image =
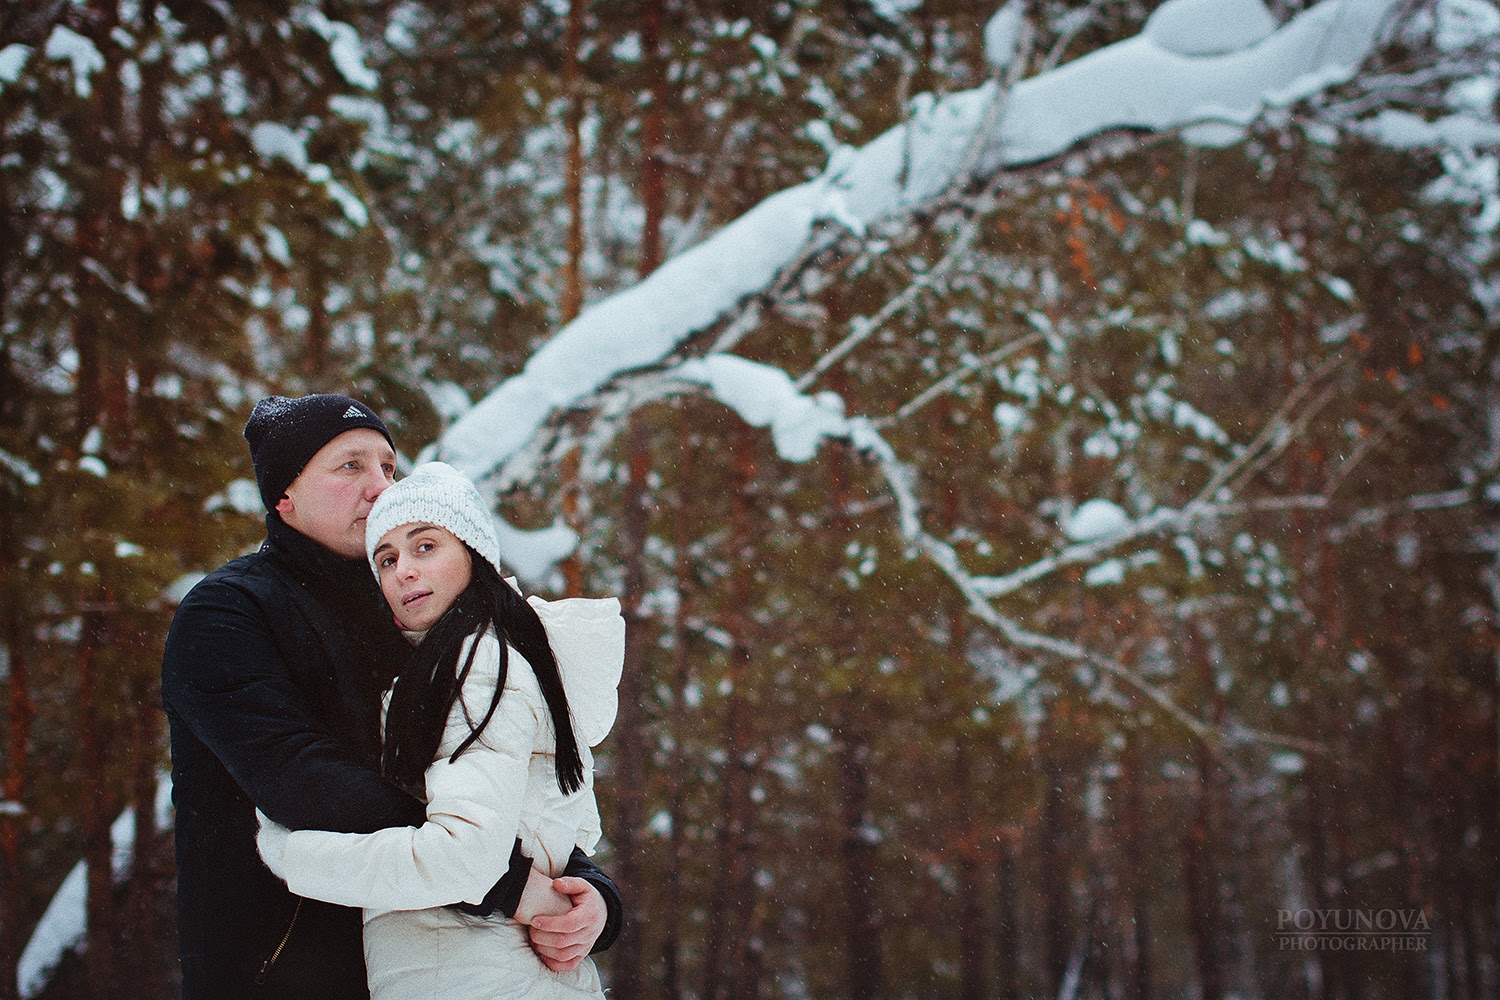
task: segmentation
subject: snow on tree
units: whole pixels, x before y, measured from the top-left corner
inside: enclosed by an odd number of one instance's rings
[[[1494,676],[1476,558],[1492,568],[1500,422],[1494,418],[1496,52],[1500,15],[1484,0],[1308,0],[1171,0],[1158,6],[1011,3],[978,11],[917,3],[664,6],[682,39],[651,32],[634,6],[590,5],[587,44],[560,53],[587,73],[558,85],[563,4],[409,3],[322,13],[315,4],[226,19],[215,6],[123,8],[114,31],[77,3],[24,13],[0,58],[0,107],[25,149],[6,159],[5,425],[0,431],[9,713],[21,732],[41,691],[40,760],[62,760],[53,737],[92,746],[81,766],[104,771],[107,728],[58,717],[88,675],[118,684],[79,718],[144,717],[152,636],[178,581],[260,537],[238,425],[257,394],[347,387],[382,403],[399,440],[465,467],[520,525],[501,522],[506,561],[533,582],[565,558],[635,600],[632,631],[650,646],[634,701],[637,743],[611,752],[613,775],[646,812],[611,833],[648,858],[640,894],[665,955],[733,980],[718,957],[763,961],[767,979],[818,996],[851,955],[850,992],[902,994],[963,977],[965,995],[986,995],[968,886],[1045,913],[1033,941],[1000,945],[1037,993],[1115,984],[1133,944],[1141,974],[1152,956],[1143,918],[1165,910],[1188,929],[1156,953],[1185,992],[1278,996],[1285,962],[1224,964],[1265,905],[1330,905],[1360,887],[1457,914],[1444,932],[1450,969],[1482,951],[1488,911],[1467,894],[1494,858],[1493,794],[1468,782],[1490,732]],[[50,774],[6,789],[0,827],[9,862],[23,838],[86,850],[24,968],[28,978],[79,933],[86,875],[92,936],[108,941],[112,815],[151,790],[112,772],[113,802],[84,804],[81,838]],[[595,283],[593,304],[543,342],[563,267]],[[1072,900],[1098,905],[1106,956],[1079,952]],[[712,845],[736,878],[692,885],[691,844]],[[671,172],[671,197],[636,195],[637,159]],[[815,885],[807,880],[808,843],[842,845]],[[588,176],[562,169],[574,109]],[[150,758],[154,737],[131,729],[112,745]],[[647,121],[667,105],[679,131],[648,138]],[[8,780],[47,766],[7,756]],[[589,241],[564,241],[585,212]],[[941,929],[901,916],[944,913]]]
[[[487,478],[519,453],[553,411],[578,403],[620,373],[660,362],[687,340],[720,322],[748,298],[769,288],[809,250],[820,222],[832,221],[858,231],[1011,168],[1058,158],[1076,144],[1114,129],[1170,130],[1222,121],[1241,128],[1263,113],[1355,75],[1396,6],[1391,0],[1321,2],[1263,41],[1243,28],[1251,10],[1265,10],[1253,0],[1235,7],[1240,16],[1216,17],[1197,36],[1201,44],[1219,30],[1225,39],[1258,41],[1253,47],[1227,52],[1229,40],[1212,55],[1185,58],[1157,42],[1151,26],[1205,6],[1192,0],[1174,0],[1160,8],[1140,35],[1004,89],[994,84],[948,96],[928,106],[920,118],[892,129],[861,150],[837,150],[822,177],[769,198],[739,220],[671,260],[636,286],[592,306],[535,353],[522,372],[502,384],[444,433],[432,452],[476,478]],[[720,342],[729,347],[752,319],[741,319]],[[1176,33],[1163,29],[1167,44],[1175,44]]]
[[[803,394],[819,376],[871,337],[884,321],[964,256],[964,239],[875,316],[855,317],[845,338],[800,377],[727,353],[756,328],[766,304],[795,297],[796,282],[819,254],[846,237],[862,239],[874,228],[941,204],[991,206],[1012,181],[1136,147],[1143,133],[1175,132],[1211,147],[1239,142],[1254,122],[1351,80],[1398,24],[1399,5],[1389,0],[1324,0],[1279,26],[1257,0],[1226,4],[1171,0],[1153,12],[1138,35],[1025,79],[1012,78],[915,104],[915,115],[861,148],[837,147],[820,177],[775,194],[635,285],[590,306],[535,352],[520,373],[501,383],[422,453],[451,462],[498,493],[526,482],[572,443],[557,415],[577,409],[595,413],[594,424],[581,434],[595,451],[623,426],[618,417],[642,404],[701,386],[755,427],[768,427],[783,459],[805,462],[823,437],[847,438],[880,470],[898,507],[902,534],[963,591],[974,614],[1021,646],[1093,665],[1138,689],[1197,733],[1207,729],[1128,667],[1083,645],[1034,631],[999,610],[996,599],[1068,566],[1112,560],[1093,571],[1093,582],[1116,578],[1115,550],[1126,541],[1170,532],[1184,535],[1243,500],[1231,491],[1235,475],[1284,445],[1289,412],[1268,414],[1254,436],[1225,448],[1237,454],[1181,509],[1144,510],[1103,538],[1089,539],[1002,574],[970,571],[954,548],[926,529],[917,485],[922,471],[905,461],[870,420],[849,412],[831,391]],[[545,551],[527,547],[527,534],[512,531],[505,557],[530,568],[561,557],[564,536],[553,528]],[[1343,116],[1336,106],[1329,122],[1381,140],[1399,131]],[[1438,22],[1466,16],[1443,4]],[[1180,399],[1174,405],[1179,421],[1194,408]],[[1481,21],[1467,41],[1486,37]]]

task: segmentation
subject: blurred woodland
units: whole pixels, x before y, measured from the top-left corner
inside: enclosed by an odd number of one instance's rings
[[[570,526],[579,543],[533,590],[622,596],[632,626],[619,720],[599,759],[606,867],[627,892],[628,931],[600,963],[618,1000],[980,998],[1496,1000],[1500,995],[1500,278],[1497,267],[1500,14],[1487,0],[1406,0],[1365,64],[1208,145],[1169,131],[1113,131],[1042,163],[999,171],[862,231],[830,225],[772,288],[679,348],[679,359],[732,347],[871,419],[899,462],[830,439],[806,462],[783,458],[769,434],[701,391],[659,392],[642,372],[553,417],[535,473],[500,490],[499,511],[518,527]],[[983,42],[994,0],[643,0],[637,3],[470,0],[4,0],[0,24],[0,1000],[17,996],[17,962],[42,912],[79,858],[88,862],[87,938],[38,997],[173,996],[172,842],[151,808],[167,751],[157,688],[162,643],[182,582],[256,545],[264,532],[241,428],[260,395],[341,390],[375,404],[411,460],[567,322],[780,191],[819,175],[841,144],[860,148],[933,101],[997,77]],[[1155,0],[1030,0],[1019,74],[1038,74],[1141,32]],[[1416,914],[1422,950],[1287,948],[1286,914]],[[1385,142],[1369,123],[1393,111],[1425,123],[1472,121],[1476,138]],[[110,824],[132,807],[136,850],[113,874]],[[1278,24],[1316,4],[1270,0]]]

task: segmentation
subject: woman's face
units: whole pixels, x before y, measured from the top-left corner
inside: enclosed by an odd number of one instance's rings
[[[383,536],[373,553],[382,591],[400,627],[409,631],[427,631],[438,621],[468,585],[471,578],[471,557],[465,545],[446,529],[425,523],[400,525]]]

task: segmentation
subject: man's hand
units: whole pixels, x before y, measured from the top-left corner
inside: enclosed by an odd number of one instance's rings
[[[531,945],[544,964],[553,972],[566,972],[576,968],[589,953],[605,926],[607,910],[601,893],[586,880],[574,877],[563,877],[552,881],[553,888],[572,899],[572,908],[566,913],[558,915],[537,915],[530,926]]]

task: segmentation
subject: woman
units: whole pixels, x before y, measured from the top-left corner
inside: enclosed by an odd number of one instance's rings
[[[426,798],[427,820],[424,826],[355,834],[284,830],[263,817],[258,843],[265,863],[297,894],[364,909],[366,962],[372,1000],[403,1000],[414,997],[602,997],[597,971],[588,959],[567,972],[552,972],[531,952],[523,925],[538,914],[565,912],[570,901],[551,887],[576,846],[591,852],[601,835],[593,789],[591,752],[612,726],[625,638],[618,600],[527,601],[499,574],[499,543],[489,513],[472,483],[448,465],[430,463],[383,491],[366,520],[366,550],[391,610],[415,649],[385,698],[383,764],[385,775]],[[448,904],[479,903],[497,879],[517,836],[534,869],[513,918],[473,916]]]

